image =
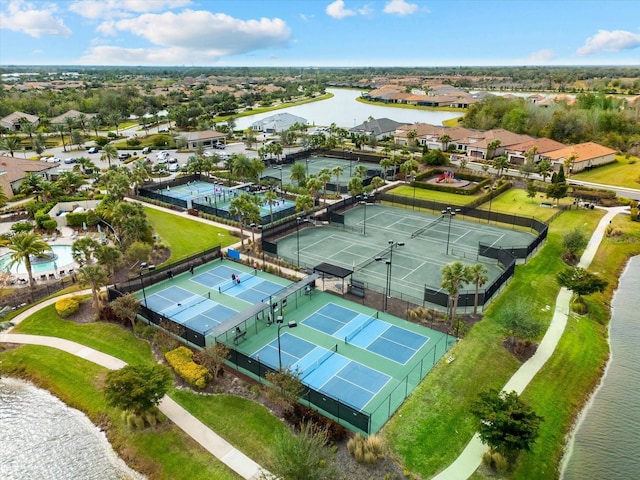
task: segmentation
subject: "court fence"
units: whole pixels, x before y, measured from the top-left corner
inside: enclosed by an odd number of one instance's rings
[[[176,198],[162,193],[163,191],[173,187],[177,187],[195,181],[207,181],[206,177],[199,174],[190,174],[192,175],[183,176],[170,180],[157,183],[148,183],[146,184],[138,190],[138,196],[166,203],[181,208],[186,209],[188,205],[187,201],[182,199]]]

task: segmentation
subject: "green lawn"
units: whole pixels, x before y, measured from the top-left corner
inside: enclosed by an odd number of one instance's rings
[[[232,236],[226,229],[191,219],[182,215],[169,213],[153,208],[145,207],[145,212],[151,224],[164,243],[171,247],[171,255],[166,263],[173,263],[192,255],[218,245],[226,247],[239,241],[238,237]]]
[[[514,298],[520,298],[531,303],[543,321],[549,323],[552,311],[542,311],[548,305],[553,306],[559,289],[553,277],[564,266],[560,259],[562,235],[580,226],[589,236],[603,212],[586,210],[566,211],[551,224],[549,237],[539,253],[525,264],[517,267],[515,276],[499,296],[485,312],[483,321],[475,325],[465,339],[456,345],[452,352],[457,361],[449,364],[440,363],[427,377],[383,430],[387,442],[406,468],[424,478],[428,478],[450,464],[464,448],[475,431],[473,419],[469,413],[470,404],[474,401],[478,393],[491,387],[500,389],[521,364],[503,348],[501,343],[505,335],[496,321],[496,313]]]
[[[387,193],[406,197],[413,198],[415,190],[415,198],[420,199],[435,201],[443,203],[449,203],[453,205],[457,205],[464,206],[472,202],[477,199],[477,196],[471,195],[461,195],[433,190],[417,188],[414,188],[408,185],[402,185],[388,191]]]
[[[616,155],[616,162],[595,168],[591,171],[578,173],[572,176],[573,179],[609,185],[640,189],[640,160],[636,157],[625,158],[623,155]]]
[[[85,412],[92,421],[106,428],[108,438],[115,450],[137,470],[147,474],[148,478],[172,480],[178,478],[209,480],[213,478],[223,480],[241,478],[196,443],[177,427],[169,423],[140,431],[131,430],[125,425],[120,411],[107,405],[100,387],[107,370],[78,357],[47,347],[25,345],[18,348],[0,353],[0,371],[4,375],[16,376],[28,379],[53,393],[68,405]]]
[[[556,203],[551,199],[547,198],[545,194],[539,192],[534,199],[528,198],[526,190],[515,188],[511,188],[505,192],[494,197],[491,203],[491,209],[498,212],[514,214],[525,217],[534,217],[539,220],[546,222],[554,215],[558,213],[558,208],[554,207],[550,208],[541,206],[541,203]],[[564,206],[571,205],[574,199],[565,198],[560,200],[559,205]],[[489,210],[489,203],[487,202],[477,208],[484,210]]]

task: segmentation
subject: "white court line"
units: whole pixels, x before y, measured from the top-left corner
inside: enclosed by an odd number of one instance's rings
[[[490,245],[490,247],[492,247],[503,238],[504,238],[505,234],[502,234],[497,240]]]

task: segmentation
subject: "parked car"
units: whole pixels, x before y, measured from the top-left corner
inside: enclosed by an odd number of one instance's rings
[[[72,157],[70,158],[65,159],[62,161],[66,164],[73,164],[77,162],[77,159]]]
[[[173,157],[171,158],[169,158],[168,161],[169,164],[177,164],[178,162],[177,158]]]
[[[179,171],[179,167],[177,163],[174,163],[170,165],[169,164],[168,171],[174,173]]]
[[[165,150],[163,151],[161,151],[156,154],[156,158],[160,159],[160,158],[164,157],[168,157],[169,156],[169,152]]]
[[[152,150],[152,147],[144,147],[142,150],[142,154],[147,155],[145,154],[149,154]]]
[[[93,154],[98,153],[99,149],[99,148],[94,146],[94,147],[89,148],[88,151],[89,154]]]
[[[224,149],[226,148],[226,144],[219,142],[218,142],[213,145],[215,149]]]
[[[123,153],[125,152],[118,154],[118,159],[122,161],[123,161],[131,157],[131,154],[129,153]]]
[[[61,161],[61,159],[57,157],[48,157],[42,160],[48,163],[60,163]]]

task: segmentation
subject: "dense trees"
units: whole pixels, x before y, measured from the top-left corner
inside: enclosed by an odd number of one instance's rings
[[[136,365],[127,367],[107,373],[104,391],[107,402],[115,407],[138,414],[145,413],[158,405],[170,386],[172,381],[171,373],[167,368],[161,365]]]

